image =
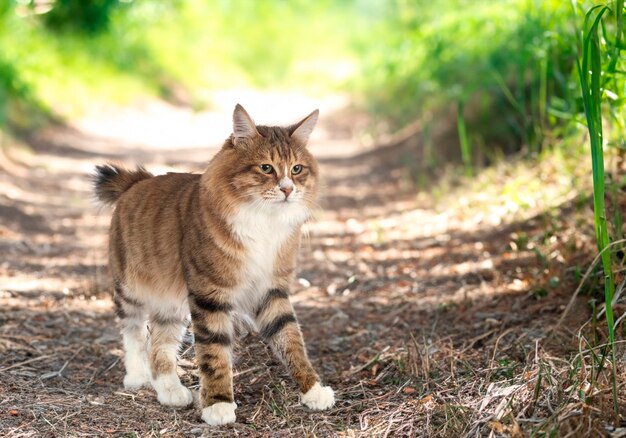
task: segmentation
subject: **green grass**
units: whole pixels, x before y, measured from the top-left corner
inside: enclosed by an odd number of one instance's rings
[[[0,51],[3,64],[10,69],[11,82],[17,84],[43,106],[62,114],[71,115],[81,111],[92,101],[125,103],[130,96],[150,94],[154,89],[149,83],[134,75],[116,68],[114,64],[99,57],[98,53],[102,45],[99,38],[88,38],[74,34],[50,35],[41,23],[21,17],[12,11],[4,15],[0,28]],[[14,87],[5,88],[7,93],[18,99],[23,99],[25,92],[18,92]]]
[[[312,93],[347,90],[380,121],[369,129],[393,130],[420,117],[424,122],[424,143],[432,144],[430,125],[448,117],[462,101],[465,116],[455,121],[463,131],[458,139],[463,163],[477,164],[476,155],[482,154],[490,164],[502,154],[523,148],[534,154],[570,132],[582,116],[582,102],[576,90],[577,27],[570,3],[559,0],[452,0],[407,2],[402,0],[293,1],[231,2],[192,0],[165,2],[148,0],[119,3],[106,11],[106,19],[99,20],[101,31],[81,32],[81,25],[60,25],[72,15],[37,15],[22,2],[5,2],[0,15],[0,54],[34,97],[63,114],[76,115],[94,102],[126,103],[139,96],[156,95],[171,99],[182,86],[195,108],[210,104],[211,90],[245,86],[294,88]],[[623,78],[614,76],[610,87],[623,107]],[[611,63],[614,71],[621,68],[616,44],[612,48]],[[436,157],[436,150],[427,160],[433,165],[450,157]],[[582,10],[591,3],[587,0],[576,2]],[[615,114],[614,123],[623,123],[621,113]]]
[[[465,117],[463,113],[464,107],[464,103],[459,100],[457,106],[457,127],[461,149],[462,158],[465,168],[466,175],[471,177],[473,173],[472,157],[471,146],[468,138],[465,120]]]
[[[363,73],[357,80],[358,89],[362,91],[361,104],[375,115],[378,122],[370,128],[375,131],[393,131],[417,119],[423,120],[424,131],[437,131],[429,127],[444,124],[454,126],[455,122],[451,115],[458,114],[458,102],[464,103],[463,119],[457,118],[459,153],[457,157],[439,156],[434,162],[448,161],[453,158],[467,165],[470,161],[474,164],[491,164],[503,155],[520,150],[532,157],[543,149],[563,144],[561,138],[572,137],[571,143],[579,141],[580,123],[585,117],[579,89],[577,67],[580,26],[584,19],[584,12],[595,4],[587,0],[574,1],[576,12],[572,13],[572,2],[557,0],[504,0],[497,2],[482,0],[443,0],[439,2],[405,2],[397,0],[380,5],[382,19],[375,22],[365,43],[361,47]],[[609,92],[613,99],[611,125],[615,127],[613,141],[619,143],[618,131],[624,132],[624,75],[611,75]],[[622,72],[625,68],[614,43],[609,54],[613,70]]]
[[[622,34],[622,14],[624,5],[623,0],[617,0],[615,4],[616,17],[615,36],[612,43],[606,39],[601,42],[600,30],[606,37],[606,29],[603,19],[610,10],[609,6],[598,5],[590,9],[585,16],[583,32],[582,60],[578,68],[589,137],[592,161],[593,193],[596,239],[601,258],[604,275],[605,303],[606,322],[609,336],[608,353],[613,361],[613,399],[615,414],[619,415],[616,368],[614,353],[615,346],[614,317],[612,305],[615,288],[611,252],[606,250],[610,244],[607,216],[604,199],[606,194],[605,185],[604,145],[602,107],[603,96],[606,92],[605,88],[615,76],[620,52],[620,41]],[[602,44],[609,55],[608,67],[604,69]]]
[[[106,27],[96,32],[80,31],[80,25],[60,25],[57,17],[50,28],[48,14],[38,14],[22,3],[8,3],[0,13],[0,57],[11,69],[12,80],[24,84],[36,98],[60,114],[71,116],[79,114],[94,102],[126,103],[138,97],[153,95],[170,98],[182,87],[190,97],[191,103],[209,104],[207,97],[211,90],[238,87],[282,87],[304,89],[313,94],[335,89],[353,72],[356,60],[350,44],[354,28],[365,28],[354,12],[354,2],[338,3],[327,0],[314,3],[301,1],[287,2],[245,2],[235,5],[228,2],[193,0],[174,2],[147,1],[127,3],[107,10]],[[65,21],[72,15],[61,15]]]
[[[476,117],[474,126],[484,128],[496,118],[502,125],[493,129],[495,135],[514,130],[518,141],[540,141],[534,133],[542,125],[534,122],[547,115],[551,96],[560,96],[562,105],[566,110],[571,103],[567,88],[568,76],[575,59],[575,46],[570,43],[575,40],[569,5],[561,1],[506,0],[501,2],[457,0],[445,0],[441,2],[390,2],[385,10],[388,18],[377,27],[380,42],[365,54],[366,68],[362,86],[373,94],[367,103],[371,109],[391,118],[393,123],[402,124],[427,111],[462,100],[466,102]]]

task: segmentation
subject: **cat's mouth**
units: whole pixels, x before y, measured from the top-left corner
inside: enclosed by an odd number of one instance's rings
[[[299,203],[299,199],[298,199],[291,197],[287,197],[287,198],[278,199],[274,199],[270,202],[274,205],[281,206],[289,206],[296,205]]]
[[[302,202],[302,197],[298,196],[290,196],[286,197],[282,196],[271,196],[263,198],[267,204],[272,205],[281,206],[285,206],[290,205],[288,206],[297,205]]]

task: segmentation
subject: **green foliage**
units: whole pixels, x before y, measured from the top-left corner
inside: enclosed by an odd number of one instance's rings
[[[0,102],[0,107],[17,107],[13,113],[16,118],[24,120],[26,128],[30,124],[27,119],[31,114],[26,108],[20,109],[25,102],[30,102],[27,107],[54,108],[54,112],[71,115],[93,100],[108,101],[121,101],[126,96],[149,92],[151,87],[131,72],[119,70],[110,59],[101,56],[107,43],[108,34],[93,37],[71,32],[56,34],[51,33],[43,22],[41,15],[35,14],[31,8],[17,4],[11,4],[0,17],[0,61],[3,79],[0,83],[0,94],[5,96]],[[17,105],[10,104],[13,100]]]
[[[17,75],[12,65],[1,59],[0,60],[0,126],[6,124],[8,117],[8,103],[9,97],[13,95],[22,96],[25,94],[21,86],[17,82]]]
[[[132,9],[124,19],[125,25],[115,27],[123,30],[132,29],[133,37],[144,42],[163,69],[171,72],[177,80],[194,85],[239,85],[246,84],[264,87],[297,85],[299,87],[320,84],[325,87],[337,80],[336,75],[343,60],[352,56],[349,51],[350,30],[344,24],[350,20],[357,26],[358,20],[352,17],[352,2],[339,3],[328,0],[317,2],[294,1],[226,2],[188,0],[173,8],[150,1]]]
[[[30,94],[63,114],[75,114],[94,101],[124,102],[140,94],[157,94],[169,99],[177,99],[182,88],[189,104],[203,104],[211,89],[242,86],[293,87],[311,92],[348,87],[357,99],[383,122],[382,128],[394,130],[418,118],[423,121],[423,143],[428,146],[427,162],[434,167],[442,161],[431,138],[431,124],[444,122],[459,129],[460,154],[469,172],[480,159],[494,161],[504,153],[524,147],[532,154],[554,143],[554,139],[572,134],[582,119],[583,104],[577,92],[576,58],[582,9],[561,0],[443,0],[436,2],[421,0],[280,1],[246,2],[191,0],[160,1],[152,0],[55,0],[46,11],[40,2],[22,0],[0,4],[0,52],[5,65]],[[612,122],[623,125],[624,78],[616,75],[604,85],[614,98]],[[623,70],[614,46],[609,58],[615,70]]]
[[[427,118],[432,113],[445,116],[459,102],[465,103],[466,133],[460,137],[465,163],[470,146],[465,139],[477,139],[478,143],[507,152],[517,150],[522,146],[533,153],[552,143],[555,136],[567,135],[580,118],[582,111],[581,101],[576,92],[577,26],[578,16],[574,15],[571,3],[558,0],[504,0],[497,2],[482,0],[444,0],[437,2],[396,0],[385,4],[383,17],[374,31],[379,42],[362,52],[365,64],[361,85],[368,99],[363,103],[382,119],[389,122],[392,128],[401,126],[416,118]]]
[[[48,3],[25,1],[0,3],[0,52],[4,61],[33,94],[62,114],[72,115],[81,111],[93,101],[124,102],[134,97],[146,94],[157,94],[169,99],[182,89],[192,105],[201,100],[206,89],[248,86],[305,88],[310,91],[327,90],[343,82],[354,70],[355,59],[350,47],[354,29],[366,29],[356,12],[356,1],[336,2],[325,0],[319,2],[291,1],[243,2],[191,0],[162,1],[150,0],[98,0],[94,1],[58,0]]]
[[[457,128],[461,147],[462,159],[465,166],[466,175],[471,177],[473,172],[472,171],[472,167],[471,148],[468,137],[467,132],[465,121],[465,117],[463,113],[464,104],[460,99],[457,105]]]
[[[115,8],[121,5],[120,0],[57,0],[52,3],[52,7],[43,17],[46,24],[49,28],[59,31],[77,31],[89,34],[94,34],[106,30],[110,22],[110,18]]]
[[[0,128],[9,124],[16,130],[26,130],[38,126],[42,123],[52,118],[52,114],[46,106],[36,98],[32,91],[22,80],[12,63],[8,62],[0,53]]]

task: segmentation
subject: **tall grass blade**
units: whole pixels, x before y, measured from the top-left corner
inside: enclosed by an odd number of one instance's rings
[[[604,273],[606,317],[609,335],[609,348],[612,359],[614,360],[615,335],[614,330],[614,316],[612,306],[613,295],[615,289],[611,261],[611,255],[609,251],[603,251],[609,244],[609,239],[604,200],[605,192],[605,178],[601,102],[601,82],[602,71],[601,52],[599,36],[599,27],[604,13],[610,9],[606,6],[596,6],[589,10],[585,16],[583,36],[582,65],[578,64],[580,82],[584,107],[590,139],[592,163],[595,226],[598,249],[602,254],[601,259]],[[614,374],[613,379],[613,401],[616,415],[619,411],[616,383],[615,366],[613,366]]]
[[[457,103],[457,125],[462,157],[463,162],[465,167],[465,171],[466,175],[471,177],[473,173],[472,165],[471,152],[471,148],[467,133],[464,115],[463,116],[464,104],[460,99]]]
[[[615,3],[616,27],[616,31],[615,40],[612,49],[611,56],[611,60],[606,70],[610,73],[615,73],[616,69],[620,56],[620,51],[623,47],[621,43],[621,40],[623,28],[623,18],[624,0],[616,0]]]

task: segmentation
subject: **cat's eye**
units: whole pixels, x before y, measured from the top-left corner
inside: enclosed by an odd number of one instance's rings
[[[274,170],[274,169],[271,165],[267,164],[261,164],[260,167],[261,171],[265,174],[271,174]]]
[[[293,166],[292,170],[292,174],[295,175],[297,175],[301,173],[303,168],[302,165],[298,165],[300,164]]]

